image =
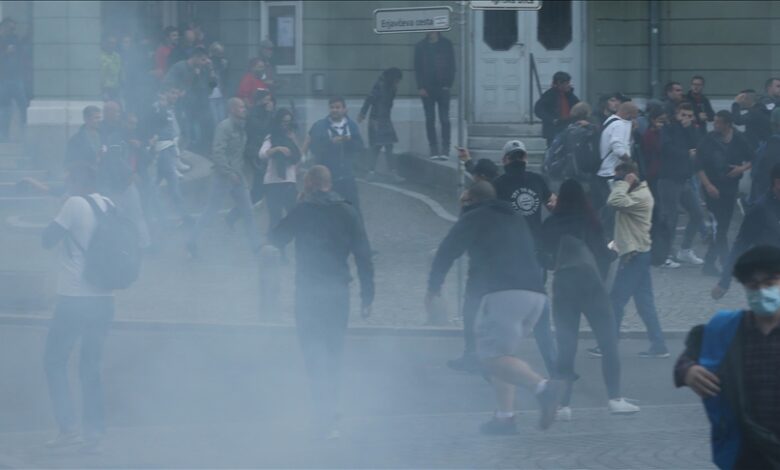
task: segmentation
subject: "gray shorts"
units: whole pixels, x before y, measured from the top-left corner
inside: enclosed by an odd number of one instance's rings
[[[543,312],[548,299],[546,295],[536,292],[524,290],[508,290],[487,294],[482,299],[480,311],[476,324],[477,346],[477,354],[482,359],[516,355],[522,338],[529,336],[537,322]]]

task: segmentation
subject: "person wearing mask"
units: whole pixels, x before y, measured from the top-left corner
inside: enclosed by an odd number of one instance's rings
[[[744,136],[753,151],[758,151],[771,136],[772,130],[770,119],[770,114],[774,106],[774,102],[766,102],[767,96],[760,98],[756,96],[755,90],[749,89],[741,91],[735,98],[735,100],[731,107],[732,120],[735,125],[745,126]]]
[[[295,285],[295,322],[313,397],[315,424],[318,433],[328,439],[338,438],[338,403],[344,342],[349,318],[351,273],[348,262],[349,255],[353,255],[360,284],[362,318],[369,318],[374,297],[374,272],[371,256],[371,248],[360,216],[353,206],[332,191],[330,172],[325,166],[315,165],[307,173],[304,179],[304,191],[298,204],[270,233],[268,240],[281,251],[294,239],[296,268]]]
[[[711,292],[713,299],[720,299],[728,291],[731,281],[731,273],[735,260],[750,248],[761,245],[771,245],[780,247],[780,163],[776,163],[770,171],[769,179],[771,184],[761,197],[751,206],[741,224],[737,236],[730,253],[728,265],[724,265],[719,282],[714,287]]]
[[[685,98],[693,107],[695,126],[700,137],[706,136],[707,132],[707,122],[713,122],[715,113],[708,97],[704,95],[705,78],[700,75],[696,75],[691,78],[690,89]]]
[[[664,127],[662,134],[662,159],[658,183],[660,217],[668,232],[668,240],[667,245],[671,254],[673,247],[679,213],[678,206],[682,206],[688,215],[688,221],[680,249],[675,256],[678,261],[694,265],[700,265],[704,263],[692,250],[693,239],[703,221],[701,210],[694,193],[695,189],[692,183],[698,133],[694,125],[694,112],[691,103],[683,102],[678,105],[674,119],[669,125]],[[668,257],[662,267],[678,267],[680,266]]]
[[[266,63],[264,59],[258,57],[251,60],[247,71],[242,78],[240,82],[236,97],[242,99],[248,107],[254,106],[254,99],[256,91],[261,89],[265,90],[269,90],[269,85],[265,82],[266,76]]]
[[[293,115],[289,109],[281,108],[275,114],[270,129],[270,133],[265,139],[259,151],[259,158],[267,162],[267,167],[264,177],[264,192],[268,208],[270,229],[274,228],[285,215],[289,213],[296,204],[297,194],[296,179],[298,164],[301,160],[301,151],[295,135],[295,127]]]
[[[368,134],[371,153],[371,158],[368,168],[368,180],[375,179],[376,164],[383,147],[388,170],[395,176],[396,180],[400,180],[398,172],[396,157],[393,153],[393,146],[398,140],[391,118],[391,113],[398,86],[402,78],[402,73],[400,69],[394,67],[385,70],[376,81],[370,93],[365,99],[362,107],[358,116],[358,123],[362,123],[368,114],[369,118],[368,126],[369,130]]]
[[[619,264],[610,296],[615,317],[616,333],[619,337],[625,307],[629,300],[633,297],[639,315],[646,327],[648,338],[651,344],[650,349],[639,353],[640,357],[653,358],[667,358],[669,354],[656,310],[651,273],[651,241],[650,237],[651,223],[654,201],[646,182],[640,181],[637,166],[628,159],[615,167],[615,181],[607,203],[611,207],[616,211],[614,234],[614,241],[619,257]]]
[[[430,150],[430,159],[435,160],[447,160],[449,156],[451,139],[451,127],[449,117],[450,93],[455,77],[456,70],[454,49],[451,41],[437,32],[428,32],[425,37],[415,45],[414,56],[414,67],[418,91],[422,100],[426,123],[426,132]],[[437,107],[440,122],[441,140],[437,137],[436,126],[436,111]]]
[[[685,101],[684,91],[682,86],[679,82],[671,81],[664,86],[664,98],[662,102],[666,111],[669,116],[674,116],[677,110],[677,106]]]
[[[571,83],[571,77],[568,73],[561,71],[557,71],[553,76],[552,84],[551,88],[544,92],[534,106],[535,115],[542,120],[542,133],[547,142],[548,148],[559,133],[567,127],[570,121],[570,111],[573,106],[577,104],[580,100],[574,93]]]
[[[549,188],[546,181],[541,175],[527,170],[527,163],[528,157],[525,146],[520,140],[514,140],[506,143],[503,149],[503,156],[504,173],[493,181],[498,200],[508,202],[513,209],[525,219],[536,246],[540,246],[539,240],[541,228],[541,218],[543,206],[551,210],[555,204],[555,196]],[[534,329],[534,334],[540,351],[548,371],[553,371],[555,359],[555,342],[551,331],[549,305],[544,310]],[[546,272],[542,271],[542,276],[546,280]]]
[[[580,318],[583,313],[595,335],[599,349],[602,353],[602,372],[607,389],[609,411],[614,414],[631,414],[641,411],[638,407],[626,401],[620,394],[620,362],[618,354],[618,343],[614,326],[615,321],[604,280],[615,253],[609,249],[596,214],[591,207],[581,184],[572,178],[562,182],[559,197],[553,212],[542,224],[542,249],[548,262],[548,268],[555,271],[553,282],[553,318],[555,323],[558,348],[556,376],[567,383],[557,416],[559,420],[571,420],[571,410],[570,406],[573,384],[578,377],[574,370],[574,365],[580,328]]]
[[[535,394],[541,410],[540,429],[547,429],[553,422],[564,384],[556,380],[546,380],[518,357],[520,340],[531,331],[548,304],[532,236],[524,219],[517,216],[509,203],[497,200],[495,189],[488,182],[478,182],[468,189],[462,200],[466,206],[463,215],[451,229],[438,248],[429,275],[426,303],[430,304],[441,295],[441,289],[447,274],[454,262],[466,252],[469,256],[469,272],[466,289],[475,297],[482,300],[476,328],[477,353],[484,371],[494,389],[497,399],[497,410],[492,419],[482,425],[481,432],[488,434],[512,434],[516,432],[514,412],[515,386],[526,387]]]
[[[714,240],[709,246],[705,255],[702,274],[717,277],[722,275],[714,263],[720,259],[721,266],[725,267],[728,261],[728,231],[731,223],[739,188],[739,182],[743,174],[750,169],[753,156],[753,150],[745,137],[733,127],[732,113],[720,110],[715,116],[714,131],[709,133],[700,143],[696,152],[696,168],[698,176],[705,191],[705,200],[707,207],[714,217],[717,224],[717,232]]]
[[[82,453],[100,453],[100,443],[106,431],[100,370],[105,343],[114,314],[114,296],[112,291],[98,288],[83,277],[86,264],[84,247],[88,247],[98,224],[94,206],[102,212],[114,207],[111,200],[97,192],[96,185],[97,180],[96,167],[87,161],[74,161],[68,168],[69,195],[59,213],[43,232],[41,245],[48,250],[61,245],[56,305],[45,343],[44,364],[49,393],[59,431],[58,436],[45,444],[48,448],[81,447]],[[78,433],[76,411],[71,399],[68,368],[69,356],[80,339],[80,360],[82,434]]]
[[[247,138],[245,129],[246,107],[243,101],[237,98],[231,98],[228,103],[229,117],[221,122],[216,128],[211,155],[213,166],[212,184],[208,201],[203,213],[197,222],[186,245],[186,250],[191,258],[198,258],[198,239],[203,229],[209,224],[223,204],[225,196],[229,194],[233,199],[240,212],[240,217],[244,219],[245,230],[250,249],[253,254],[257,254],[261,246],[259,234],[249,193],[249,188],[245,174],[246,173],[244,153]]]
[[[605,121],[600,137],[599,150],[602,163],[591,186],[591,194],[594,210],[601,212],[602,222],[606,232],[610,234],[614,225],[614,211],[607,206],[606,202],[612,187],[612,182],[615,176],[615,167],[623,159],[630,159],[632,148],[632,132],[633,124],[639,113],[638,107],[632,102],[627,102],[620,105],[616,114]]]
[[[780,469],[780,373],[780,310],[780,249],[776,246],[757,246],[741,255],[734,266],[733,275],[745,290],[747,308],[716,313],[706,324],[695,326],[688,334],[685,349],[674,366],[674,382],[677,387],[687,386],[701,398],[712,427],[712,460],[720,469]]]
[[[155,52],[154,59],[155,66],[154,71],[155,76],[161,81],[166,75],[170,66],[175,63],[169,59],[172,51],[177,45],[179,41],[179,33],[178,29],[172,26],[167,26],[163,32],[164,36],[163,42],[160,44]]]
[[[333,183],[333,190],[356,208],[360,214],[360,204],[354,172],[354,162],[362,154],[364,147],[363,142],[358,125],[347,114],[347,110],[344,98],[340,97],[331,97],[329,101],[329,115],[313,124],[308,134],[308,145],[303,145],[309,148],[314,156],[315,163],[327,167],[330,171]]]

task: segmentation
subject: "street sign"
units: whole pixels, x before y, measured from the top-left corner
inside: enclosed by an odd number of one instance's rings
[[[449,31],[451,28],[451,18],[452,8],[448,6],[435,7],[390,8],[380,9],[374,10],[375,22],[374,32],[378,34],[407,33],[418,32]]]
[[[542,0],[471,0],[470,5],[472,9],[481,10],[540,10],[542,5]]]

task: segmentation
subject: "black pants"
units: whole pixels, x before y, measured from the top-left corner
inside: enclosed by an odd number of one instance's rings
[[[264,189],[269,216],[269,230],[275,228],[285,215],[289,213],[296,204],[298,195],[296,185],[296,183],[278,183],[266,184]]]
[[[376,165],[383,147],[385,150],[385,157],[388,171],[397,171],[396,158],[393,152],[394,144],[385,144],[383,145],[372,145],[370,155],[369,166],[368,170],[372,172],[376,170]]]
[[[610,300],[603,283],[597,273],[572,269],[555,273],[553,284],[553,315],[558,345],[558,357],[556,371],[559,378],[567,382],[567,387],[561,402],[562,406],[568,406],[571,399],[573,383],[578,377],[574,370],[574,365],[577,348],[581,313],[584,314],[593,331],[602,354],[602,373],[609,399],[620,397],[620,363],[618,353],[618,344],[613,313]]]
[[[704,258],[705,266],[714,266],[716,259],[719,259],[722,267],[727,266],[729,253],[728,242],[728,232],[734,212],[737,194],[737,187],[732,188],[718,188],[720,192],[719,198],[715,199],[707,195],[706,200],[706,204],[708,209],[713,215],[717,224],[717,230],[714,242],[710,244]]]
[[[331,425],[337,418],[343,349],[349,314],[349,289],[347,285],[335,286],[315,286],[313,283],[305,286],[299,284],[297,288],[295,313],[298,336],[311,389],[313,413],[318,425]]]
[[[426,89],[428,96],[422,98],[426,123],[426,131],[431,155],[437,155],[448,154],[450,150],[451,134],[451,128],[449,118],[450,96],[449,90],[441,89]],[[435,117],[436,119],[436,107],[438,107],[439,119],[441,130],[441,148],[439,145],[439,141],[436,130]]]
[[[355,179],[352,175],[348,177],[341,177],[333,180],[333,190],[351,204],[360,212],[360,204],[357,186]]]
[[[114,312],[114,296],[88,297],[77,297],[59,296],[46,341],[44,356],[44,363],[49,392],[58,426],[61,432],[74,432],[77,425],[73,401],[71,395],[68,376],[68,364],[70,356],[77,342],[81,340],[79,375],[81,383],[82,413],[82,424],[85,437],[92,438],[98,437],[105,432],[105,422],[103,406],[103,394],[100,370],[105,340],[109,331]]]

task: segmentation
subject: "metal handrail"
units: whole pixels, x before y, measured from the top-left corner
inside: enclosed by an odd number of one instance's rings
[[[541,83],[539,78],[538,71],[534,57],[533,53],[529,53],[529,59],[530,63],[529,72],[529,95],[530,119],[529,121],[532,125],[534,122],[534,109],[533,111],[534,103],[534,94],[533,85],[535,80],[539,96],[541,97],[542,91]]]

